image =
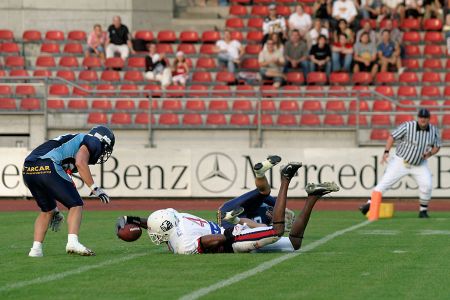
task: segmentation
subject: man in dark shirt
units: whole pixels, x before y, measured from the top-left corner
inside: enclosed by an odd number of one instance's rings
[[[118,16],[113,16],[113,24],[108,27],[108,37],[106,43],[106,57],[109,58],[114,57],[115,52],[119,52],[122,59],[126,60],[129,55],[130,51],[134,54],[135,51],[133,50],[131,40],[131,36],[129,31],[127,27],[121,23],[121,18]]]
[[[318,39],[318,43],[315,45],[313,45],[310,51],[310,58],[311,66],[310,71],[318,71],[322,72],[325,71],[329,75],[331,71],[331,62],[330,64],[331,56],[331,48],[327,43],[326,36],[320,35]]]

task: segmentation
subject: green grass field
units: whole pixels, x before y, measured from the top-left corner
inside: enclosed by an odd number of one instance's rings
[[[137,242],[127,243],[117,239],[114,232],[114,223],[117,216],[132,212],[86,212],[79,241],[96,251],[97,257],[68,256],[64,251],[66,240],[66,227],[59,233],[48,232],[44,250],[45,258],[28,258],[27,254],[32,242],[33,221],[36,213],[27,212],[9,213],[0,213],[1,230],[0,235],[0,299],[175,299],[253,268],[265,262],[284,255],[279,253],[259,254],[231,254],[184,256],[170,254],[165,247],[152,245],[145,232]],[[450,266],[450,232],[449,228],[450,213],[433,212],[429,220],[418,219],[416,212],[396,214],[395,218],[372,223],[332,239],[310,251],[298,255],[254,276],[207,294],[203,299],[431,299],[450,299],[450,287],[448,283]],[[320,212],[314,213],[306,233],[304,246],[335,232],[363,222],[364,218],[356,212]],[[214,219],[214,211],[192,212],[207,219]],[[146,211],[139,215],[148,215]]]

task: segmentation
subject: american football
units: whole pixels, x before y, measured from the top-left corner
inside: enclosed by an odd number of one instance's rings
[[[140,227],[134,224],[126,224],[123,228],[119,229],[117,233],[117,236],[124,241],[128,242],[132,242],[137,240],[138,239],[139,239],[142,234],[142,231]]]

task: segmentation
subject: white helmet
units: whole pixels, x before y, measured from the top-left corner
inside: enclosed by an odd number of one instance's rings
[[[177,216],[177,211],[171,208],[166,209],[158,210],[154,212],[148,217],[147,224],[148,229],[147,230],[149,236],[152,242],[158,245],[169,240],[171,234],[175,229],[178,225],[179,220]]]

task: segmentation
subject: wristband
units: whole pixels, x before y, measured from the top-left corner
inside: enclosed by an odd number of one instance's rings
[[[93,191],[99,187],[94,183],[90,186],[89,187],[91,191]]]
[[[385,154],[389,153],[389,150],[385,150],[384,152]]]

